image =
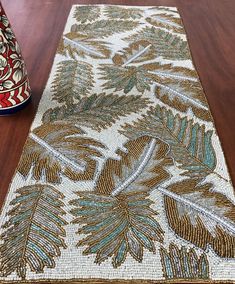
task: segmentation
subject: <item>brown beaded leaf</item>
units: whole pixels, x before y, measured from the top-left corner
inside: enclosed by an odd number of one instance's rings
[[[147,17],[146,20],[148,22],[152,25],[158,28],[164,28],[170,31],[174,31],[172,32],[184,34],[185,33],[184,30],[182,21],[179,16],[178,13],[169,13],[169,11],[165,11],[160,9],[157,11],[162,11],[159,13],[151,15],[151,17]]]
[[[171,184],[164,192],[165,196],[164,199],[167,218],[170,226],[178,236],[192,243],[201,249],[206,250],[210,247],[219,256],[225,258],[235,258],[235,205],[224,195],[215,191],[211,191],[213,185],[209,183],[202,183],[201,179],[194,178],[181,181]]]
[[[52,183],[59,183],[61,180],[61,175],[66,176],[72,180],[92,180],[96,170],[97,163],[96,158],[102,156],[101,150],[105,148],[105,146],[92,138],[84,137],[85,132],[71,124],[59,122],[61,123],[52,123],[44,124],[38,127],[30,134],[23,151],[18,168],[19,173],[26,177],[32,169],[32,175],[34,179],[39,180],[43,179]]]
[[[96,40],[97,39],[90,39],[73,32],[68,33],[64,35],[65,36],[61,39],[60,44],[58,48],[58,53],[63,54],[61,55],[67,56],[67,54],[72,58],[76,60],[77,55],[78,56],[84,58],[85,58],[89,56],[96,59],[103,59],[108,58],[111,52],[110,45],[108,42]]]

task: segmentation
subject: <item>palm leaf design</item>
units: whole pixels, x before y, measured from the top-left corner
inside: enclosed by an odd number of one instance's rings
[[[150,23],[152,25],[158,28],[165,28],[170,31],[172,31],[178,33],[184,33],[184,30],[182,22],[178,14],[172,14],[174,15],[167,13],[157,13],[159,14],[155,14],[151,15],[151,17],[146,18],[146,21]],[[177,15],[178,17],[175,16]]]
[[[77,246],[87,246],[83,254],[96,254],[96,263],[100,263],[111,256],[114,268],[120,266],[125,260],[128,253],[136,260],[141,262],[143,258],[143,250],[144,248],[154,253],[155,249],[154,241],[163,242],[163,232],[155,218],[157,213],[151,208],[152,202],[148,197],[150,189],[159,185],[170,177],[166,168],[172,164],[172,160],[167,157],[168,147],[162,142],[158,142],[153,138],[144,136],[134,140],[130,141],[125,144],[125,152],[118,150],[117,153],[120,156],[121,160],[108,159],[100,175],[93,193],[77,193],[81,197],[71,202],[75,207],[71,212],[75,216],[74,223],[82,225],[78,232],[80,234],[87,234],[88,236],[79,242]]]
[[[133,192],[133,193],[121,195],[117,198],[110,196],[104,196],[93,193],[89,194],[80,194],[80,198],[71,204],[80,207],[71,212],[78,218],[73,222],[85,225],[77,232],[83,234],[91,234],[79,242],[77,246],[89,246],[83,251],[83,255],[96,254],[95,263],[99,264],[108,258],[112,256],[112,264],[115,269],[125,261],[128,252],[136,261],[141,262],[143,258],[143,252],[144,248],[155,254],[155,248],[154,241],[163,241],[162,236],[163,232],[154,217],[158,213],[148,207],[153,203],[150,200],[146,199],[147,195],[145,192]],[[137,209],[136,204],[139,204]]]
[[[160,249],[161,261],[162,264],[164,277],[167,279],[209,279],[209,263],[206,254],[204,253],[199,256],[197,255],[196,250],[192,248],[188,250],[184,245],[180,249],[174,244],[170,243],[168,252],[162,245]]]
[[[71,124],[65,123],[56,123],[52,124],[44,124],[35,129],[29,136],[18,167],[18,171],[24,176],[26,177],[32,169],[32,177],[37,180],[44,179],[48,182],[57,183],[61,181],[61,175],[64,175],[73,180],[88,180],[92,179],[96,170],[97,158],[102,156],[101,151],[105,146],[99,142],[93,139],[84,137],[85,132]]]
[[[102,38],[107,37],[116,33],[119,33],[135,29],[139,24],[140,23],[132,21],[124,20],[107,20],[101,19],[103,20],[99,20],[92,23],[84,24],[74,24],[71,28],[71,32],[74,32],[85,36],[89,38]]]
[[[143,135],[151,135],[166,142],[170,147],[170,154],[174,160],[178,163],[181,169],[185,170],[184,175],[188,175],[192,177],[197,176],[205,177],[207,175],[214,172],[216,165],[216,158],[215,151],[212,145],[211,137],[213,132],[211,131],[205,131],[205,126],[194,122],[186,117],[182,117],[178,114],[174,115],[172,111],[164,107],[158,105],[155,107],[151,107],[147,114],[143,116],[143,118],[139,119],[131,125],[127,124],[123,127],[123,131],[121,133],[130,138],[132,138]]]
[[[190,55],[187,43],[187,41],[183,40],[178,36],[164,30],[153,27],[146,27],[137,33],[126,38],[125,40],[131,43],[138,41],[148,41],[153,47],[157,56],[158,57],[162,56],[165,59],[179,60],[183,60],[190,59]]]
[[[53,99],[61,103],[65,102],[68,106],[72,104],[82,96],[88,95],[92,88],[94,82],[93,77],[92,66],[88,63],[80,61],[70,60],[61,61],[58,65],[58,68],[52,84],[52,89],[54,93]]]
[[[118,6],[106,6],[105,9],[104,14],[110,19],[118,18],[123,20],[132,19],[134,20],[139,19],[143,16],[143,12],[141,9],[135,8],[126,8]]]
[[[44,123],[48,123],[61,120],[61,121],[74,122],[74,121],[80,126],[86,126],[98,131],[100,131],[112,125],[119,118],[123,116],[127,116],[133,112],[139,111],[139,109],[144,108],[149,104],[149,100],[140,96],[121,96],[112,94],[108,95],[103,93],[101,94],[94,94],[87,98],[84,98],[79,101],[79,103],[72,106],[66,107],[59,107],[52,109],[50,109],[44,114],[43,119]]]
[[[79,22],[83,23],[95,21],[99,18],[100,14],[100,8],[101,7],[92,5],[89,5],[85,6],[78,6],[75,8],[74,17]]]
[[[51,186],[47,185],[38,184],[20,188],[15,192],[18,194],[14,200],[9,203],[15,207],[8,212],[9,220],[2,226],[5,230],[1,236],[3,243],[0,248],[1,258],[0,268],[1,276],[5,277],[15,272],[23,279],[25,279],[28,265],[33,272],[42,273],[45,267],[50,268],[55,268],[55,263],[54,258],[60,256],[60,248],[67,248],[64,241],[65,233],[64,227],[67,223],[62,217],[65,213],[62,208],[64,204],[61,200],[65,197],[58,190]]]
[[[96,59],[102,58],[101,59],[109,57],[111,52],[109,47],[109,43],[108,43],[104,41],[93,40],[80,35],[81,34],[71,32],[65,35],[64,35],[59,45],[58,52],[59,53],[67,57],[69,56],[70,57],[76,60],[77,60],[77,57],[87,58],[85,57],[89,56],[93,58]]]
[[[235,206],[225,195],[211,190],[214,184],[208,183],[202,183],[202,179],[197,178],[180,181],[172,184],[165,189],[163,188],[157,188],[163,193],[166,213],[170,227],[174,230],[177,235],[186,240],[192,243],[201,249],[206,250],[210,247],[219,256],[225,258],[235,258]]]

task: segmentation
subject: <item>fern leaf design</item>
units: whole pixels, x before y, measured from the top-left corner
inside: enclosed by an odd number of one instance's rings
[[[199,256],[197,255],[196,250],[192,248],[188,250],[183,245],[180,249],[174,244],[170,243],[168,252],[162,245],[160,249],[161,261],[163,269],[163,274],[166,279],[209,279],[209,263],[206,254],[204,253]]]
[[[101,7],[92,5],[89,5],[85,6],[78,6],[75,8],[74,17],[79,22],[83,23],[95,21],[99,18],[100,14],[100,8]]]
[[[62,61],[58,64],[58,68],[54,80],[52,84],[52,89],[54,93],[53,99],[61,103],[65,102],[68,106],[72,104],[82,96],[88,95],[92,88],[94,83],[92,69],[92,65],[85,62],[72,60],[65,60],[67,61]]]
[[[80,126],[86,126],[98,131],[100,131],[112,125],[116,120],[122,116],[126,116],[134,112],[139,111],[139,109],[144,108],[149,104],[149,100],[140,96],[120,96],[112,94],[108,95],[104,93],[100,94],[94,94],[87,98],[81,99],[78,104],[76,104],[67,108],[65,107],[61,107],[50,109],[44,114],[43,119],[44,123],[47,123],[60,120],[71,122],[77,121],[75,122]]]
[[[154,253],[155,249],[154,241],[163,242],[163,232],[155,217],[157,213],[151,208],[152,202],[148,197],[151,189],[169,178],[170,176],[166,168],[172,164],[172,160],[167,157],[168,147],[162,142],[159,143],[151,137],[144,136],[134,140],[130,141],[125,144],[126,152],[119,150],[117,152],[121,159],[117,160],[110,159],[106,162],[97,182],[94,192],[89,194],[79,193],[80,198],[71,202],[75,207],[71,212],[75,216],[74,223],[83,225],[77,233],[89,235],[78,243],[78,246],[87,246],[83,254],[96,254],[96,263],[100,263],[112,256],[112,262],[114,267],[120,266],[125,260],[128,253],[137,261],[141,262],[143,258],[143,250],[146,249]]]
[[[27,266],[29,266],[32,272],[42,273],[45,267],[50,268],[55,268],[55,263],[54,258],[60,256],[60,248],[67,248],[64,241],[65,233],[64,227],[67,223],[62,217],[65,213],[62,208],[64,204],[61,200],[65,197],[60,192],[53,187],[48,185],[42,185],[38,184],[24,187],[17,190],[17,196],[11,203],[14,207],[8,213],[9,219],[3,227],[5,231],[1,236],[3,243],[0,247],[1,260],[0,265],[1,276],[5,277],[15,272],[24,280],[26,276]]]
[[[182,40],[179,36],[173,34],[165,31],[161,29],[158,29],[154,27],[146,27],[137,33],[126,38],[125,40],[131,43],[138,41],[148,41],[153,47],[157,56],[158,57],[162,56],[163,58],[168,59],[179,60],[183,60],[190,59],[189,49],[188,48],[187,41]]]
[[[71,32],[79,33],[80,34],[85,36],[89,38],[102,38],[107,37],[116,33],[119,33],[127,31],[132,30],[138,26],[139,24],[138,22],[123,20],[99,20],[93,23],[83,24],[74,24],[71,28]]]
[[[211,141],[212,131],[205,131],[205,126],[194,122],[186,117],[180,117],[180,114],[173,115],[172,111],[158,105],[155,107],[151,107],[147,114],[132,124],[133,125],[126,124],[123,128],[122,134],[130,138],[132,138],[143,135],[151,135],[167,143],[170,147],[170,151],[169,155],[178,163],[180,168],[185,170],[184,174],[192,177],[200,175],[202,177],[214,172],[216,165],[216,155]]]
[[[143,16],[143,12],[141,9],[135,8],[127,8],[116,6],[106,6],[105,9],[104,14],[111,20],[115,18],[117,18],[123,20],[132,19],[134,20],[139,19]]]
[[[45,124],[36,128],[30,135],[25,146],[18,168],[18,170],[25,178],[29,173],[32,167],[33,169],[32,174],[34,179],[39,180],[43,178],[48,182],[57,183],[61,181],[61,175],[64,175],[73,180],[88,180],[92,179],[96,170],[96,163],[95,158],[102,156],[101,151],[105,146],[99,142],[92,139],[84,137],[84,132],[71,124],[61,123],[56,123],[54,124]]]
[[[202,184],[201,179],[196,178],[185,180],[172,184],[165,190],[160,190],[164,195],[166,213],[170,227],[174,230],[177,235],[186,240],[192,243],[201,249],[206,250],[210,246],[218,256],[228,258],[235,258],[235,206],[227,197],[220,193],[211,190],[213,186],[211,183]]]
[[[157,14],[151,15],[151,17],[146,18],[146,21],[150,23],[152,25],[158,28],[165,28],[170,31],[172,31],[178,33],[184,33],[184,30],[183,25],[181,19],[174,14],[174,15],[166,13],[159,13]]]

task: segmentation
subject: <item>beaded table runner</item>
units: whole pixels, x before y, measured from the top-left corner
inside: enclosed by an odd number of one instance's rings
[[[193,64],[184,29],[177,9],[172,7],[97,6],[73,6],[53,64],[52,71],[2,210],[0,220],[1,235],[0,248],[0,283],[169,283],[222,283],[235,281],[235,220],[234,193],[219,140],[200,80]]]

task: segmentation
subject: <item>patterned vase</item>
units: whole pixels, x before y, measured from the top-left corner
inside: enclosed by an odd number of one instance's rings
[[[12,113],[22,108],[29,101],[30,95],[30,89],[26,70],[25,66],[18,43],[12,30],[7,17],[0,2],[0,115]]]

